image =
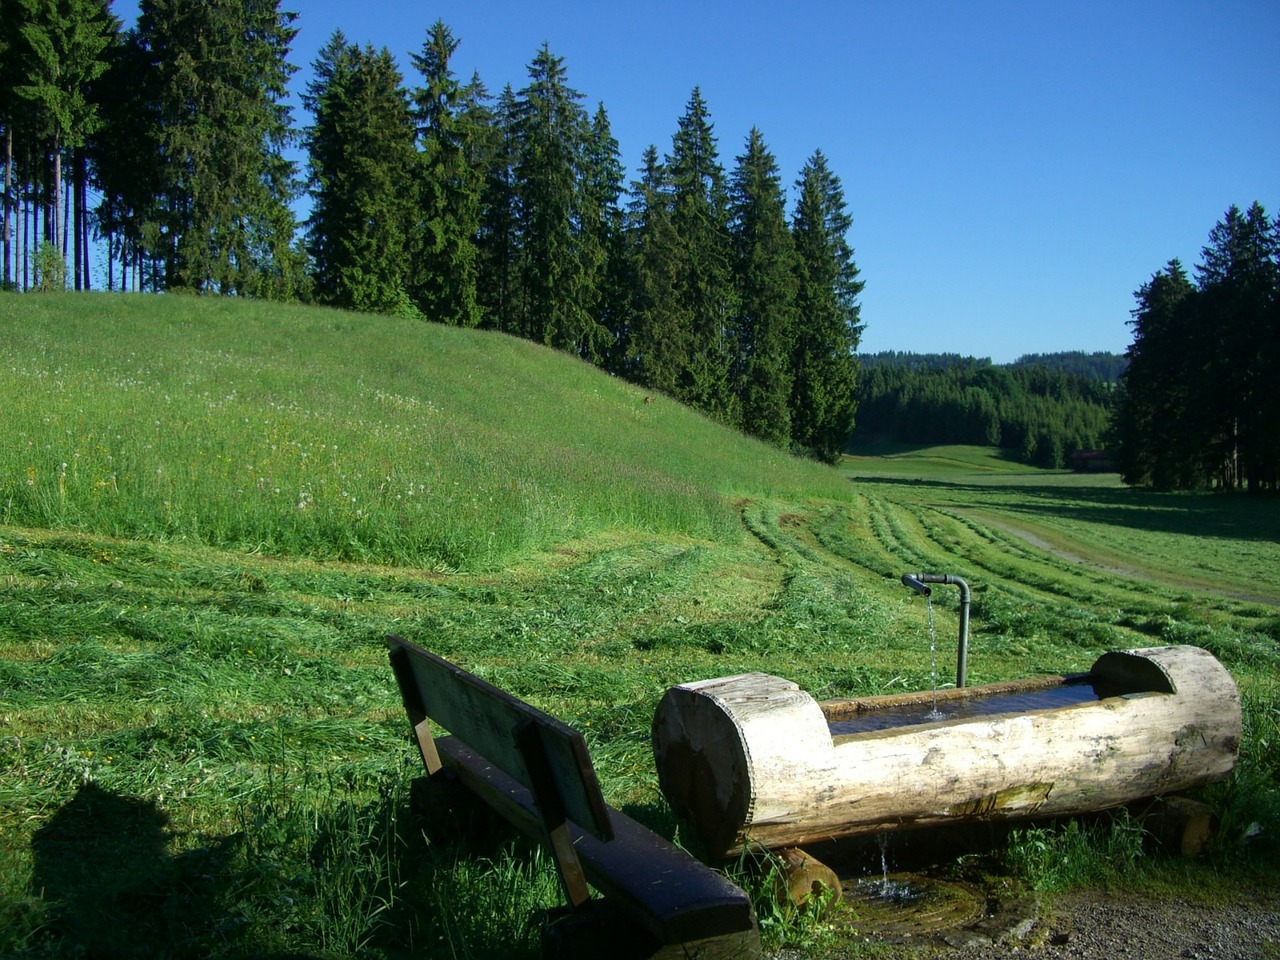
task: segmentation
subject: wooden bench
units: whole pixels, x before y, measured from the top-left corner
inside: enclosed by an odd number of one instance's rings
[[[580,732],[419,646],[394,635],[388,638],[391,664],[429,779],[452,777],[523,832],[543,841],[554,859],[568,906],[568,918],[543,941],[546,951],[572,956],[607,955],[611,958],[759,958],[760,942],[749,897],[729,880],[605,802],[585,742]],[[429,720],[453,735],[435,738]],[[591,897],[588,883],[603,895],[604,903]]]

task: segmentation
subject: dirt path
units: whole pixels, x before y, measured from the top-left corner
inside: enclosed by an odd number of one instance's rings
[[[921,951],[918,956],[932,960],[1005,960],[1010,957],[1026,957],[1038,960],[1182,960],[1280,960],[1280,895],[1275,891],[1259,892],[1253,899],[1224,906],[1209,906],[1180,899],[1158,899],[1124,894],[1110,895],[1103,892],[1078,892],[1055,898],[1045,909],[1027,939],[1006,943]]]

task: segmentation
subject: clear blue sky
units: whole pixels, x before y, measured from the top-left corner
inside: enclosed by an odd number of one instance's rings
[[[299,12],[295,88],[305,85],[315,53],[337,27],[353,42],[388,48],[400,61],[410,85],[419,79],[408,62],[437,16],[462,40],[452,65],[463,80],[477,70],[492,93],[526,85],[528,63],[545,40],[590,110],[604,102],[631,178],[648,143],[666,153],[693,86],[699,85],[710,110],[724,167],[731,169],[752,125],[760,127],[789,187],[814,149],[821,149],[842,181],[853,226],[850,237],[865,284],[863,351],[958,352],[1008,362],[1025,353],[1080,349],[1122,352],[1129,343],[1133,291],[1174,256],[1193,267],[1212,227],[1232,204],[1262,203],[1273,217],[1280,212],[1280,3],[1275,0],[1077,0],[788,2],[667,0],[640,3],[453,0],[426,4],[401,0],[286,0],[282,7]],[[124,1],[116,13],[131,20],[136,5]]]

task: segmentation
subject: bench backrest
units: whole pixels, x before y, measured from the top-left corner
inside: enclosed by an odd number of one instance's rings
[[[393,634],[388,639],[392,666],[428,769],[439,766],[428,718],[535,794],[542,806],[560,805],[560,811],[542,810],[545,817],[554,818],[560,813],[602,841],[612,839],[610,816],[583,736],[573,728],[417,645]]]

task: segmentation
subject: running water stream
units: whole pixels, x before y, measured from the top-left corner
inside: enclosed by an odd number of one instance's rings
[[[932,667],[933,700],[932,709],[925,719],[935,721],[945,719],[946,715],[938,709],[938,674],[936,628],[931,596],[926,598]]]

